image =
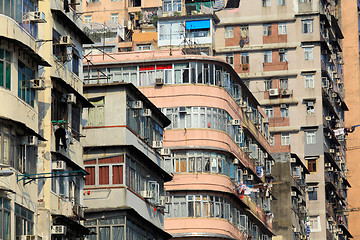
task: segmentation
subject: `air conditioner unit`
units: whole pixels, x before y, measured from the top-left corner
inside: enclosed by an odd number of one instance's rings
[[[163,142],[161,141],[153,141],[152,146],[154,149],[162,148],[163,146]]]
[[[169,196],[165,196],[165,203],[171,203],[171,197]]]
[[[243,170],[243,175],[248,175],[248,171],[247,170]]]
[[[163,85],[164,83],[164,79],[162,78],[156,78],[155,81],[155,85]]]
[[[233,163],[235,165],[239,165],[239,159],[238,158],[234,158]]]
[[[327,167],[331,167],[331,163],[325,163],[325,165],[323,166]]]
[[[36,136],[29,136],[27,137],[27,141],[26,145],[31,146],[37,146],[38,142],[38,140]]]
[[[341,124],[337,123],[335,126],[335,128],[341,128]]]
[[[73,42],[70,36],[66,35],[65,36],[61,36],[60,39],[59,44],[62,45],[73,45]]]
[[[264,154],[264,158],[268,158],[268,153],[266,151]]]
[[[153,191],[149,190],[144,190],[146,191],[141,191],[140,194],[143,198],[148,199],[152,199],[153,197]]]
[[[290,158],[290,162],[292,163],[296,163],[296,158]]]
[[[166,205],[165,200],[164,198],[160,198],[158,203],[157,206],[158,207],[165,207],[165,203]]]
[[[246,179],[250,181],[254,179],[253,175],[249,175],[246,177],[248,178]]]
[[[235,126],[240,126],[241,124],[241,120],[239,119],[232,119],[231,122],[232,125]]]
[[[28,14],[29,18],[27,20],[31,21],[29,22],[38,23],[44,23],[46,22],[45,17],[45,13],[38,11],[34,11],[36,12],[29,12]]]
[[[279,92],[277,88],[272,88],[274,89],[269,89],[269,96],[278,96],[279,94]]]
[[[333,167],[331,167],[325,170],[330,172],[334,171]]]
[[[302,239],[307,239],[307,236],[303,234],[299,237]]]
[[[340,58],[339,63],[340,65],[344,65],[344,61],[341,59]]]
[[[284,89],[286,90],[282,90],[281,95],[288,96],[286,95],[291,95],[292,94],[292,90],[288,89]]]
[[[335,149],[331,149],[333,148],[329,149],[329,153],[335,153]]]
[[[287,108],[287,105],[285,104],[280,104],[280,108],[285,109],[283,108]]]
[[[307,190],[308,192],[312,192],[313,191],[313,187],[308,187]]]
[[[300,228],[294,228],[293,231],[295,233],[299,233],[300,232]]]
[[[179,113],[187,113],[186,107],[179,107]]]
[[[55,226],[51,226],[51,234],[58,235],[66,235],[66,226],[60,225],[53,225]]]
[[[152,113],[151,110],[152,109],[144,109],[143,116],[147,116],[150,117]]]
[[[325,119],[327,121],[331,121],[331,116],[326,116]]]
[[[295,196],[293,197],[297,196],[297,193],[295,191],[291,191],[291,196]]]
[[[333,217],[330,216],[328,219],[328,221],[333,222],[334,221]]]
[[[285,53],[285,49],[281,49],[283,48],[279,49],[279,54],[284,54]]]
[[[66,169],[66,162],[61,160],[57,160],[59,161],[54,161],[52,164],[52,170],[57,171],[65,171]]]
[[[300,206],[299,209],[300,213],[306,213],[306,211],[307,211],[305,206]]]
[[[66,94],[66,102],[69,103],[75,104],[76,102],[76,97],[74,93],[68,93],[70,94]]]
[[[171,155],[171,150],[168,148],[163,148],[160,150],[160,154],[164,156],[168,156]]]
[[[332,96],[334,98],[336,98],[338,96],[337,93],[332,93],[331,97]]]
[[[269,123],[269,119],[268,118],[264,118],[263,121],[263,123]]]
[[[30,88],[34,90],[44,90],[45,88],[45,83],[43,79],[31,79],[30,82]]]
[[[141,101],[135,101],[133,104],[133,108],[136,109],[142,109],[143,107],[143,102]]]
[[[341,155],[342,157],[342,153],[340,152],[336,152],[336,156],[340,157]]]

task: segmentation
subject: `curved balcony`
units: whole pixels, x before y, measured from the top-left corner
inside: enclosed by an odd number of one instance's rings
[[[210,174],[205,173],[203,174],[196,173],[198,174],[178,174],[174,175],[173,180],[170,182],[165,183],[166,191],[190,191],[192,190],[197,191],[201,190],[206,191],[214,191],[228,193],[232,194],[239,197],[239,194],[236,187],[232,181],[226,175]],[[260,209],[256,203],[248,196],[244,196],[239,200],[248,207],[247,211],[258,221],[265,226],[270,229],[272,229],[272,223],[268,219],[264,212]]]
[[[0,87],[0,97],[2,106],[7,106],[2,108],[0,117],[13,120],[14,121],[19,122],[23,124],[28,128],[29,128],[38,134],[38,113],[35,109],[18,97],[11,91]]]
[[[165,220],[165,230],[169,233],[174,237],[178,238],[185,237],[214,237],[224,239],[238,239],[243,240],[247,239],[247,235],[246,235],[228,221],[223,219],[209,218],[170,218]]]
[[[26,53],[30,55],[31,58],[39,64],[45,66],[50,66],[50,64],[45,61],[37,52],[36,54],[37,48],[36,39],[28,32],[13,19],[5,15],[0,14],[0,22],[2,23],[2,27],[0,29],[0,39],[4,39],[17,45],[22,50]]]
[[[256,169],[255,164],[239,147],[227,133],[222,131],[210,129],[173,129],[171,130],[166,130],[164,133],[164,147],[176,148],[183,147],[192,147],[196,146],[198,148],[217,149],[226,151],[231,153],[235,155],[244,166],[249,168],[256,174]]]

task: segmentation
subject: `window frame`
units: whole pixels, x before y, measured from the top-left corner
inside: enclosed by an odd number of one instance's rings
[[[313,33],[313,21],[314,23],[313,19],[303,19],[302,21],[301,19],[302,27],[302,33],[305,34],[309,34]]]
[[[234,36],[233,26],[225,26],[224,30],[225,32],[225,38],[233,38]]]
[[[282,146],[286,146],[290,145],[290,133],[288,132],[286,133],[281,133],[281,144]]]
[[[287,23],[278,23],[278,35],[286,35],[287,33]]]
[[[269,51],[264,51],[264,63],[272,63],[272,51],[271,50]]]
[[[302,76],[304,76],[305,86],[305,88],[314,88],[315,86],[315,78],[314,80],[315,75],[313,74],[307,74]]]

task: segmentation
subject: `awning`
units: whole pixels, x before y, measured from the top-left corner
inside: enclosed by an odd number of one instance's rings
[[[35,136],[39,139],[38,140],[44,141],[48,141],[45,139],[39,134],[32,129],[30,128],[25,124],[21,122],[13,120],[14,119],[10,119],[2,116],[1,118],[0,116],[0,119],[5,119],[9,121],[14,122],[18,124],[25,129],[25,135],[34,136]]]
[[[94,234],[90,229],[75,221],[70,218],[63,215],[52,215],[53,219],[53,225],[63,225],[67,226],[67,232],[71,234],[76,236],[81,237],[85,235],[89,235]]]
[[[20,41],[15,39],[8,38],[3,36],[0,36],[0,41],[3,40],[14,43],[21,50],[27,53],[31,58],[34,61],[41,66],[50,67],[52,66],[37,53],[32,49],[31,48]]]
[[[186,30],[205,29],[209,29],[210,27],[210,20],[196,20],[194,21],[186,21]]]

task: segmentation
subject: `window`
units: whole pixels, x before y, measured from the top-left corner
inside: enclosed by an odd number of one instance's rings
[[[305,60],[313,60],[313,47],[304,47],[304,56]]]
[[[285,62],[289,61],[287,59],[287,50],[281,49],[279,49],[279,61],[281,62]]]
[[[31,84],[30,80],[35,78],[35,72],[20,61],[18,63],[18,96],[26,102],[32,106],[34,106],[35,91],[34,90],[30,88]]]
[[[271,0],[262,0],[262,3],[263,7],[270,7],[271,5]]]
[[[286,0],[278,0],[278,5],[281,6],[285,6],[286,4]]]
[[[307,160],[308,166],[309,173],[310,172],[316,172],[317,170],[317,166],[316,159],[309,159]]]
[[[315,110],[314,106],[315,102],[313,101],[310,101],[306,102],[306,114],[309,115],[313,115],[315,114]]]
[[[88,121],[87,126],[103,126],[104,124],[104,97],[100,97],[100,98],[90,100],[90,102],[96,107],[90,108],[88,110]]]
[[[118,23],[119,22],[118,19],[118,15],[116,12],[115,14],[111,14],[111,22]]]
[[[278,26],[278,34],[281,35],[287,34],[287,24],[285,23],[279,23]]]
[[[273,80],[266,80],[264,81],[265,87],[265,91],[267,91],[273,88]]]
[[[320,232],[321,230],[320,220],[320,216],[311,216],[309,217],[310,227],[310,232]]]
[[[141,0],[129,0],[129,7],[141,7]]]
[[[13,239],[11,237],[11,224],[12,226],[11,219],[11,211],[10,213],[11,208],[11,204],[10,200],[4,198],[0,198],[0,210],[1,216],[0,216],[2,221],[0,223],[0,239],[7,240]]]
[[[80,59],[80,55],[78,51],[74,48],[72,50],[72,69],[73,73],[76,73],[74,74],[79,75]]]
[[[241,64],[249,64],[249,53],[242,53],[240,54],[241,56]]]
[[[312,33],[313,31],[313,20],[302,20],[302,33],[308,34],[306,33]]]
[[[289,106],[286,104],[283,105],[285,106],[280,106],[280,109],[281,117],[289,117]]]
[[[288,89],[288,79],[286,78],[280,78],[280,88],[283,89]]]
[[[11,53],[8,51],[0,48],[0,87],[4,87],[8,89],[11,89]]]
[[[274,116],[274,111],[273,107],[266,107],[265,110],[265,112],[268,117],[269,118],[273,118]]]
[[[151,50],[151,44],[144,44],[142,45],[137,45],[137,50],[140,51],[147,51]]]
[[[314,88],[314,75],[312,74],[310,75],[304,75],[305,81],[305,88]]]
[[[318,199],[317,196],[318,187],[309,186],[308,189],[308,196],[309,200],[316,200]]]
[[[84,17],[84,22],[85,24],[89,24],[92,23],[92,15],[87,15],[85,16]]]
[[[15,204],[15,224],[16,236],[19,237],[22,235],[33,235],[34,231],[34,213],[31,211],[17,204]]]
[[[225,38],[233,38],[234,37],[233,32],[233,27],[231,26],[227,26],[229,27],[225,27]]]
[[[269,142],[270,146],[275,146],[275,138],[273,133],[269,133]]]
[[[281,133],[281,145],[290,145],[290,133]]]
[[[263,36],[271,36],[272,34],[272,28],[271,24],[263,24]]]
[[[233,65],[234,61],[234,55],[232,54],[226,54],[226,62],[231,65]]]
[[[181,12],[182,10],[182,5],[181,0],[164,0],[163,2],[163,6],[164,12]]]
[[[245,39],[249,37],[249,26],[240,26],[240,38]]]
[[[271,63],[272,61],[272,51],[265,51],[264,54],[264,63]]]
[[[309,144],[316,144],[316,131],[307,131],[306,134],[306,143]]]

